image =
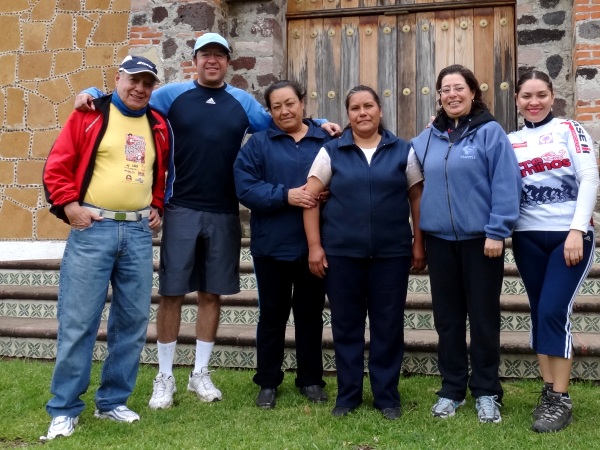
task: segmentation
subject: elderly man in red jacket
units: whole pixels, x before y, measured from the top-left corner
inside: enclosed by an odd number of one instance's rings
[[[61,266],[58,303],[58,331],[57,354],[51,389],[53,396],[46,408],[52,420],[44,440],[71,435],[85,406],[80,397],[88,389],[94,345],[110,283],[112,292],[107,328],[107,352],[103,366],[100,384],[95,396],[95,417],[128,423],[139,420],[139,416],[125,405],[135,385],[141,351],[144,345],[149,317],[153,270],[152,245],[152,231],[160,226],[167,168],[171,152],[171,129],[162,115],[148,106],[151,93],[159,80],[156,67],[152,62],[143,57],[129,56],[122,62],[116,75],[116,88],[113,94],[96,100],[93,112],[72,112],[51,150],[44,169],[43,180],[51,212],[71,226]]]

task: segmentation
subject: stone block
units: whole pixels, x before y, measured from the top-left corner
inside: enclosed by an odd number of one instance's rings
[[[4,55],[0,55],[0,86],[11,85],[15,83],[16,79],[16,54],[6,54]]]
[[[31,151],[31,156],[34,158],[46,158],[60,131],[59,128],[55,130],[41,130],[33,132],[33,139]],[[68,102],[70,107],[72,108],[72,103]],[[65,122],[59,122],[62,124]]]
[[[18,51],[20,47],[20,29],[19,18],[16,16],[4,16],[0,15],[0,30],[2,30],[2,39],[0,39],[0,52],[13,51]],[[9,2],[1,2],[5,4]]]
[[[46,38],[47,28],[48,25],[46,23],[38,22],[28,23],[23,23],[23,47],[24,51],[40,51],[44,49],[44,43]]]
[[[110,7],[111,0],[87,0],[85,5],[85,9],[88,10],[100,10],[107,11],[111,8]]]
[[[75,50],[73,51],[61,51],[56,53],[54,67],[54,75],[57,76],[72,73],[82,68],[83,64],[83,52],[79,50]]]
[[[91,66],[110,66],[115,64],[114,57],[114,46],[103,45],[103,46],[92,47],[88,47],[85,51],[85,57],[86,65]]]
[[[28,80],[45,79],[50,77],[52,66],[52,54],[49,52],[43,53],[20,54],[18,58],[18,80]]]
[[[131,0],[113,0],[111,9],[113,12],[124,11],[129,12],[131,9]]]
[[[10,87],[6,89],[6,103],[12,106],[7,108],[5,125],[9,127],[22,127],[25,123],[25,112],[24,89]]]
[[[62,103],[57,106],[57,121],[58,125],[63,125],[67,120],[70,115],[73,111],[74,101],[74,97],[72,100]],[[50,146],[48,149],[49,150]]]
[[[82,4],[83,3],[79,0],[58,0],[56,8],[58,10],[77,11],[81,10]]]
[[[54,105],[49,100],[38,95],[30,93],[28,97],[27,108],[27,119],[28,127],[32,129],[42,128],[46,128],[58,125]]]
[[[46,206],[35,211],[36,234],[34,237],[38,239],[60,239],[62,240],[67,238],[70,231],[70,226],[65,223],[49,212],[49,207]]]
[[[30,208],[34,208],[37,206],[40,193],[40,188],[25,188],[7,187],[5,190],[5,198],[10,200],[19,205],[24,206]]]
[[[0,161],[0,184],[9,185],[14,183],[15,175],[15,162],[11,161]]]
[[[0,15],[6,13],[25,11],[29,10],[29,5],[28,0],[12,0],[8,1],[7,0],[0,2]]]
[[[121,13],[115,14],[106,14],[101,17],[97,28],[93,35],[92,40],[94,44],[119,43],[126,41],[128,37],[128,32],[129,14]]]
[[[33,215],[31,211],[5,199],[2,203],[0,210],[0,223],[2,223],[2,237],[5,239],[18,239],[31,238],[33,235]]]
[[[22,160],[17,162],[17,177],[16,182],[20,185],[42,185],[42,173],[45,161],[43,160]]]
[[[101,88],[104,84],[103,75],[102,69],[98,68],[93,68],[89,69],[85,69],[73,74],[69,75],[69,81],[76,94],[77,93],[86,88],[93,86]]]
[[[5,114],[5,108],[0,108],[0,124],[4,124]],[[5,98],[4,91],[0,89],[0,105],[4,105]]]
[[[74,27],[73,16],[70,14],[57,14],[51,27],[47,43],[47,47],[49,50],[60,49],[69,49],[73,47],[73,25]]]
[[[54,103],[58,103],[63,101],[70,97],[74,94],[71,90],[67,82],[64,78],[57,78],[44,82],[40,82],[38,87],[38,91],[42,96],[47,97],[50,101]]]
[[[56,3],[52,1],[41,1],[36,3],[33,7],[31,11],[31,21],[43,21],[50,20],[54,15]]]
[[[5,131],[0,136],[0,157],[9,158],[27,158],[29,153],[29,145],[31,134],[27,131],[15,131],[9,132]]]
[[[76,22],[75,41],[78,48],[84,48],[87,46],[87,42],[94,25],[94,22],[88,19],[87,17],[77,16],[76,18]]]

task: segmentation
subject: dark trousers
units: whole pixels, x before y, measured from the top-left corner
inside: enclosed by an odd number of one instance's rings
[[[567,267],[564,257],[564,245],[569,231],[523,231],[513,233],[513,249],[515,260],[528,295],[531,312],[531,347],[539,354],[568,358],[572,357],[573,346],[570,321],[570,317],[578,290],[588,274],[593,263],[595,238],[593,231],[588,231],[583,241],[583,259],[578,265]]]
[[[322,354],[321,348],[323,325],[322,315],[324,304],[324,282],[310,273],[307,261],[284,261],[263,257],[254,257],[254,267],[257,280],[259,299],[259,320],[257,328],[257,371],[253,379],[255,383],[264,388],[274,388],[280,385],[283,380],[282,363],[283,365],[286,324],[292,309],[294,318],[297,367],[296,386],[301,387],[316,385],[324,386]]]
[[[467,386],[474,397],[494,395],[501,401],[503,393],[498,374],[500,361],[500,296],[503,277],[504,257],[490,258],[484,255],[484,238],[460,241],[449,241],[426,235],[427,258],[431,286],[434,321],[439,338],[438,347],[438,368],[442,377],[442,387],[437,395],[459,401],[465,399]],[[466,344],[467,316],[470,324],[470,344],[468,349]],[[471,374],[469,378],[469,356],[471,367]]]
[[[345,407],[357,407],[362,401],[363,380],[364,374],[365,327],[367,313],[369,320],[370,340],[368,366],[370,382],[376,409],[401,406],[398,385],[404,350],[404,325],[403,320],[410,264],[410,257],[384,258],[355,258],[327,256],[329,266],[326,277],[326,289],[331,309],[335,356],[337,370],[338,390],[336,406]]]

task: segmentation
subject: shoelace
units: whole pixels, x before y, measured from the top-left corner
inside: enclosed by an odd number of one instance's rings
[[[552,422],[557,420],[564,414],[562,413],[568,412],[568,407],[561,401],[556,401],[552,402],[549,402],[548,406],[543,415],[540,419]]]
[[[483,410],[484,415],[488,417],[495,417],[495,396],[483,396],[479,398],[479,405],[481,410]]]

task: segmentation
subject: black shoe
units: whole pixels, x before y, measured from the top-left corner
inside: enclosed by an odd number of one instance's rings
[[[388,408],[385,408],[381,409],[381,414],[382,412],[383,417],[389,420],[395,420],[400,418],[401,414],[401,408],[399,407],[392,407]]]
[[[320,385],[310,385],[312,386],[307,386],[300,388],[300,392],[311,401],[315,403],[322,403],[327,402],[328,398],[327,394]]]
[[[336,406],[331,412],[332,416],[335,417],[342,417],[347,415],[356,409],[356,407],[346,407]]]
[[[272,388],[261,388],[255,402],[256,406],[265,409],[271,409],[275,407],[276,401],[276,389]]]

